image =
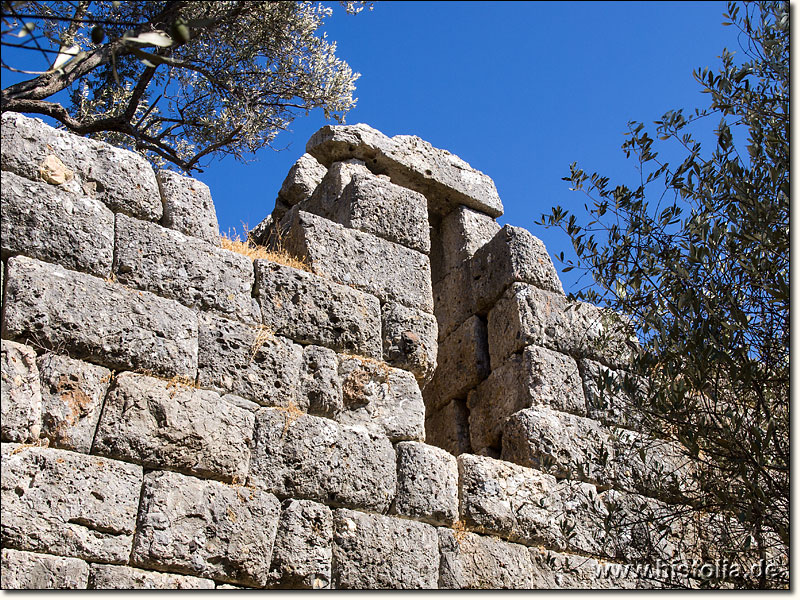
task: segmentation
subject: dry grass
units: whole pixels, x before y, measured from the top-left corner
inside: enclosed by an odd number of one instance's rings
[[[269,248],[253,243],[249,236],[248,226],[243,225],[243,234],[241,235],[236,232],[235,228],[225,233],[220,234],[220,247],[245,256],[252,260],[263,259],[297,269],[312,272],[311,268],[304,259],[294,256],[284,248],[282,239],[278,238],[274,248]]]
[[[281,436],[282,440],[284,438],[290,426],[298,419],[306,414],[292,401],[290,400],[286,407],[274,407],[286,414],[286,418]]]
[[[457,542],[459,543],[465,540],[467,536],[468,531],[466,525],[463,520],[458,519],[451,527],[453,531]]]
[[[254,336],[253,342],[251,343],[250,356],[251,363],[255,358],[258,351],[267,341],[271,342],[275,341],[275,337],[274,332],[264,325],[260,325]]]

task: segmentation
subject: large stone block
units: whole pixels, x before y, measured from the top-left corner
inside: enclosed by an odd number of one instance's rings
[[[192,311],[176,302],[145,292],[136,292],[94,277],[20,256],[9,259],[5,306],[5,335],[18,340],[32,340],[45,347],[57,350],[63,348],[74,358],[85,359],[116,370],[148,370],[167,377],[175,375],[195,377],[197,365],[197,317]]]
[[[440,528],[438,532],[441,557],[439,585],[440,589],[529,589],[533,588],[532,563],[528,548],[519,544],[511,543],[493,537],[477,535],[473,533]]]
[[[145,477],[140,510],[130,563],[138,567],[173,571],[205,578],[257,587],[266,586],[281,505],[274,496],[257,489],[229,485],[214,481],[206,481],[175,473],[160,471],[150,473]]]
[[[433,285],[434,301],[434,314],[437,320],[438,328],[438,338],[440,342],[448,337],[465,321],[476,312],[473,304],[470,285],[470,275],[468,269],[456,269]]]
[[[0,569],[0,586],[5,590],[44,590],[67,589],[86,589],[89,572],[89,565],[84,561],[79,559],[27,552],[4,548],[2,552],[2,557]]]
[[[392,366],[412,372],[422,386],[428,382],[436,369],[438,348],[437,341],[437,319],[431,314],[393,302],[388,302],[382,305],[382,326],[384,359]]]
[[[332,506],[360,508],[377,512],[385,512],[394,498],[396,486],[395,451],[386,437],[377,435],[363,428],[343,426],[329,419],[305,415],[286,410],[265,408],[259,411],[256,418],[255,445],[248,484],[274,493],[282,498],[311,499]]]
[[[313,192],[323,179],[327,171],[311,154],[304,153],[291,167],[278,193],[278,198],[289,205],[292,206],[310,197]]]
[[[127,563],[131,549],[142,479],[142,470],[139,466],[63,450],[2,444],[2,477],[0,483],[2,502],[2,546],[16,549],[59,554],[110,563]]]
[[[633,376],[622,371],[610,369],[601,363],[584,358],[577,360],[581,374],[586,402],[587,416],[605,423],[640,430],[642,422],[642,413],[636,409],[637,405],[636,398],[624,389],[625,377],[629,378],[631,384],[637,381]],[[646,387],[641,383],[637,383],[636,388],[643,394],[647,393]]]
[[[319,346],[310,345],[303,348],[302,364],[299,377],[296,403],[298,407],[307,406],[307,411],[311,414],[333,418],[343,409],[343,400],[342,383],[339,374],[339,356],[332,350]]]
[[[160,170],[156,175],[163,206],[163,225],[181,232],[187,235],[203,239],[215,245],[219,245],[219,228],[216,214],[210,191],[207,185],[196,179],[182,176],[172,171]]]
[[[465,400],[456,399],[437,410],[426,409],[426,439],[427,443],[444,449],[454,455],[471,452],[468,418],[468,413]]]
[[[39,438],[41,426],[42,400],[39,372],[36,363],[36,352],[28,346],[3,339],[0,343],[1,352],[0,359],[0,375],[2,383],[0,387],[0,409],[2,417],[0,428],[2,442],[32,442]]]
[[[76,195],[65,189],[40,181],[32,181],[7,171],[2,171],[0,211],[0,234],[2,255],[6,256],[20,253],[46,261],[59,263],[69,268],[104,277],[110,274],[114,248],[114,214],[103,204],[97,200],[80,194]]]
[[[250,445],[254,422],[254,413],[221,400],[217,393],[132,373],[124,373],[117,376],[113,387],[106,398],[92,449],[93,453],[139,464],[152,469],[164,468],[226,481],[243,482],[247,474],[250,456]]]
[[[379,300],[374,296],[302,271],[264,260],[255,260],[256,294],[262,311],[263,323],[275,333],[305,344],[318,344],[338,351],[349,352],[380,359],[382,354],[380,333],[381,321]]]
[[[333,517],[331,509],[324,505],[308,500],[287,499],[283,505],[273,551],[270,579],[270,587],[292,589],[325,589],[330,588],[332,576],[331,571],[333,528]]]
[[[442,219],[440,226],[440,232],[442,248],[442,265],[439,279],[456,268],[468,268],[465,264],[476,252],[480,248],[493,239],[501,227],[492,217],[464,206],[459,206]]]
[[[613,590],[626,589],[649,589],[655,586],[644,578],[636,577],[635,566],[611,563],[577,555],[560,553],[538,548],[529,548],[533,565],[533,588],[540,589],[574,590],[595,589]]]
[[[393,508],[395,514],[438,525],[450,525],[458,519],[458,470],[456,458],[443,449],[416,442],[402,442],[396,445],[398,478],[397,494]]]
[[[260,322],[260,314],[252,296],[254,277],[252,261],[245,256],[218,247],[206,241],[154,224],[130,218],[124,215],[116,215],[116,249],[114,271],[120,283],[172,298],[189,307],[216,312],[243,321]]]
[[[333,576],[335,589],[437,589],[439,558],[436,528],[427,524],[375,514],[368,514],[339,508],[334,513]]]
[[[89,589],[116,589],[120,590],[165,589],[190,590],[215,589],[215,584],[213,580],[183,575],[144,570],[125,566],[97,564],[92,564],[89,574]]]

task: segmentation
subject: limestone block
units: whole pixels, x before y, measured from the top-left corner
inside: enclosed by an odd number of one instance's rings
[[[0,233],[2,256],[20,253],[49,262],[56,262],[68,268],[100,276],[110,275],[114,246],[114,214],[98,200],[39,181],[32,181],[6,171],[2,171],[0,211]]]
[[[144,570],[125,566],[97,564],[92,564],[89,574],[89,589],[116,589],[120,590],[167,589],[187,590],[192,589],[215,589],[215,584],[213,580],[183,575]]]
[[[0,401],[1,413],[0,430],[3,442],[32,442],[39,438],[41,426],[42,396],[35,351],[27,346],[3,339],[0,343],[1,352],[0,361],[1,372]]]
[[[67,555],[88,560],[115,563],[127,562],[131,549],[142,479],[142,470],[139,466],[63,450],[2,444],[2,476],[0,480],[2,503],[2,546],[23,550]]]
[[[115,383],[106,399],[92,449],[95,454],[132,462],[154,469],[167,468],[205,477],[242,483],[247,475],[254,416],[250,411],[222,401],[217,393],[132,373],[122,373],[116,377]]]
[[[618,425],[629,428],[640,429],[642,420],[641,413],[635,409],[636,405],[635,399],[622,389],[625,376],[632,377],[623,371],[610,369],[601,363],[586,358],[578,359],[586,402],[587,416],[605,423]],[[616,387],[609,389],[601,389],[598,383],[602,380],[607,380]],[[641,384],[641,394],[646,394],[646,388]]]
[[[0,571],[1,588],[5,590],[43,590],[66,589],[86,589],[89,570],[89,566],[85,561],[78,559],[20,551],[3,547]]]
[[[378,512],[386,511],[395,495],[396,481],[395,452],[389,440],[361,427],[343,426],[332,420],[279,409],[263,408],[256,415],[255,444],[248,484],[271,492],[282,498],[311,499],[332,506],[361,508]]]
[[[201,314],[198,319],[199,335],[198,366],[198,384],[221,392],[230,392],[263,405],[287,407],[293,401],[304,410],[309,407],[302,397],[296,394],[302,356],[301,347],[284,338],[273,335],[266,327],[255,327],[209,314]]]
[[[434,301],[434,312],[438,325],[438,335],[440,342],[448,337],[467,319],[475,313],[471,292],[469,271],[465,269],[456,269],[433,285]]]
[[[332,350],[319,346],[310,345],[303,348],[302,361],[299,378],[296,405],[301,406],[308,406],[307,411],[312,414],[332,418],[343,409],[343,400],[342,383],[339,374],[339,356]]]
[[[287,499],[283,504],[273,551],[270,579],[270,587],[290,589],[330,589],[332,575],[331,570],[333,527],[333,518],[331,509],[324,505],[308,500]]]
[[[437,364],[437,319],[431,314],[393,302],[388,302],[382,305],[383,356],[387,363],[393,366],[413,373],[421,385],[425,385],[432,377]]]
[[[440,448],[416,442],[402,442],[396,445],[398,478],[397,495],[392,509],[395,514],[438,525],[450,525],[458,519],[458,469],[455,457]]]
[[[278,193],[278,198],[292,206],[310,197],[327,172],[326,168],[322,165],[310,154],[304,153],[291,167]]]
[[[533,589],[542,589],[573,590],[580,589],[606,589],[610,590],[629,589],[650,589],[654,585],[643,579],[638,578],[633,575],[623,576],[625,565],[610,563],[583,556],[555,552],[539,548],[529,548],[533,565]]]
[[[176,571],[185,574],[227,582],[259,587],[266,585],[280,510],[280,504],[274,496],[256,489],[229,485],[215,481],[206,481],[176,473],[157,471],[148,474],[145,478],[137,529],[130,563],[136,567]]]
[[[335,589],[437,589],[439,558],[436,528],[427,524],[375,514],[369,514],[343,509],[334,510],[333,578]]]
[[[254,275],[252,261],[246,256],[222,249],[206,241],[151,223],[133,219],[119,214],[116,219],[116,249],[114,270],[120,283],[172,298],[189,307],[213,311],[232,318],[250,322],[260,322],[257,306],[252,298]]]
[[[155,174],[147,160],[139,154],[118,148],[106,143],[80,137],[62,130],[56,130],[38,119],[30,118],[17,113],[7,112],[2,115],[2,155],[0,162],[3,171],[11,171],[30,180],[38,180],[45,177],[51,181],[64,181],[64,186],[76,192],[80,190],[104,203],[114,212],[120,212],[142,219],[157,221],[162,217],[162,205]],[[47,174],[47,164],[59,163],[64,176],[57,178]]]
[[[112,373],[106,368],[90,364],[61,355],[48,353],[38,359],[37,363],[41,377],[42,393],[42,436],[49,439],[51,447],[57,447],[89,454]]]
[[[501,227],[492,217],[464,206],[459,206],[442,219],[440,227],[440,232],[442,243],[442,276],[457,268],[465,268],[464,263],[471,258],[477,250],[494,238]],[[522,258],[515,255],[515,259]]]
[[[303,344],[317,344],[339,351],[356,353],[373,358],[381,358],[380,319],[380,303],[374,296],[330,281],[309,273],[264,260],[255,260],[256,295],[262,311],[263,323],[276,334],[285,336]]]
[[[72,357],[91,361],[116,370],[148,370],[164,376],[180,375],[195,378],[197,363],[197,318],[193,312],[176,302],[145,292],[136,292],[91,276],[67,270],[61,267],[18,256],[9,259],[5,303],[5,335],[18,340],[32,339],[50,349],[65,348]]]
[[[511,543],[492,537],[478,535],[474,533],[438,528],[441,559],[439,585],[440,589],[530,589],[534,587],[531,573],[532,563],[528,548],[515,543]]]
[[[429,313],[433,312],[430,266],[428,257],[422,253],[372,235],[347,228],[315,215],[294,209],[285,218],[290,225],[284,240],[285,247],[292,255],[304,257],[314,272],[319,275],[374,295],[384,302],[394,301]]]
[[[332,220],[344,190],[350,182],[353,176],[357,173],[367,176],[371,174],[362,161],[355,159],[350,159],[345,161],[336,162],[331,165],[323,175],[319,183],[310,194],[300,201],[290,204],[295,205],[299,204],[298,209]],[[284,226],[288,223],[284,222]]]
[[[468,419],[468,414],[465,400],[455,399],[439,409],[432,410],[426,408],[426,442],[444,449],[455,456],[467,452],[471,452]]]
[[[493,182],[488,176],[470,167],[465,161],[446,151],[435,148],[428,143],[414,136],[397,136],[390,138],[363,123],[349,126],[325,126],[313,135],[307,144],[306,151],[327,167],[335,162],[352,158],[362,159],[373,173],[388,174],[393,183],[422,193],[428,200],[430,211],[445,215],[459,203],[494,217],[500,216],[504,210]]]
[[[183,176],[168,170],[161,170],[156,173],[158,185],[163,205],[163,225],[181,232],[187,235],[199,238],[216,245],[219,245],[219,228],[215,209],[210,191],[207,185],[196,179]]]

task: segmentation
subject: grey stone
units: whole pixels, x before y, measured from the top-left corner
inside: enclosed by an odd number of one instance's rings
[[[49,439],[51,447],[57,447],[85,453],[89,453],[111,377],[111,372],[106,368],[90,364],[61,355],[48,353],[39,358],[37,362],[41,378],[42,390],[42,436]]]
[[[228,317],[251,322],[261,321],[258,309],[252,298],[254,275],[252,262],[248,257],[218,247],[210,243],[155,224],[117,215],[116,222],[116,247],[114,271],[120,283],[155,293],[176,300],[189,307],[214,311]]]
[[[219,228],[215,209],[210,191],[207,185],[196,179],[182,176],[172,171],[162,170],[156,173],[158,185],[163,205],[163,225],[181,232],[187,235],[203,239],[215,245],[219,245]]]
[[[440,589],[530,589],[534,587],[531,573],[532,563],[528,548],[521,545],[473,533],[440,528],[438,532],[441,557],[439,585]]]
[[[327,171],[311,154],[304,153],[291,167],[278,193],[278,198],[292,206],[308,198],[323,179]]]
[[[20,253],[46,261],[59,263],[69,268],[100,276],[110,275],[114,248],[114,214],[98,200],[39,181],[31,181],[8,171],[2,171],[2,200],[0,204],[0,233],[2,256]]]
[[[470,275],[468,269],[456,269],[433,285],[434,300],[434,314],[437,320],[438,328],[438,337],[440,342],[448,337],[465,321],[476,312],[472,300],[470,284]]]
[[[256,489],[229,485],[214,481],[205,481],[181,474],[161,471],[150,473],[145,477],[136,535],[130,560],[133,566],[175,571],[180,573],[227,582],[259,587],[266,585],[280,511],[280,504],[274,496]]]
[[[259,411],[256,418],[255,445],[248,484],[274,493],[282,498],[290,497],[314,500],[333,506],[361,508],[378,512],[386,511],[394,497],[396,486],[396,459],[394,449],[387,439],[363,428],[343,426],[329,419],[305,415],[284,410],[264,408]]]
[[[255,416],[249,411],[221,401],[217,393],[132,373],[122,373],[116,377],[114,385],[106,398],[92,449],[95,454],[141,464],[147,468],[165,468],[205,477],[242,483],[246,477],[250,455],[250,445]]]
[[[88,589],[117,589],[121,590],[166,589],[188,590],[193,589],[215,589],[215,581],[208,579],[203,579],[197,577],[152,571],[148,571],[125,566],[97,564],[91,564]]]
[[[28,346],[2,339],[0,347],[2,350],[0,360],[2,386],[0,386],[0,404],[2,416],[0,429],[2,441],[17,442],[31,442],[39,438],[41,427],[42,399],[39,374],[36,362],[36,352]]]
[[[427,443],[444,449],[454,455],[471,452],[468,419],[468,413],[465,400],[456,399],[437,410],[426,409],[426,439]]]
[[[440,229],[442,248],[442,261],[441,276],[445,275],[455,268],[465,268],[464,263],[470,259],[476,252],[480,248],[493,239],[501,227],[492,217],[464,206],[459,206],[442,219]]]
[[[298,406],[307,405],[309,413],[330,418],[334,418],[343,408],[342,385],[339,373],[339,357],[333,350],[319,346],[309,345],[303,349],[302,363],[298,385]]]
[[[104,203],[112,210],[143,219],[158,221],[162,215],[162,205],[155,174],[146,159],[138,154],[50,127],[40,120],[26,117],[18,113],[7,112],[2,114],[2,156],[0,163],[3,171],[11,171],[28,179],[39,180],[43,175],[45,161],[51,156],[59,160],[66,169],[64,186],[76,192],[80,190]]]
[[[458,519],[458,468],[456,458],[443,449],[416,442],[402,442],[396,445],[398,477],[397,494],[393,508],[395,514],[438,525],[450,525]]]
[[[312,501],[288,499],[283,505],[274,546],[270,576],[270,587],[297,589],[330,589],[332,575],[331,570],[333,527],[333,516],[330,508]]]
[[[199,335],[198,366],[198,384],[222,392],[230,392],[266,406],[288,406],[292,401],[305,410],[308,406],[304,398],[296,394],[302,354],[301,347],[284,338],[276,336],[265,326],[255,327],[209,314],[201,314],[198,319]]]
[[[613,370],[598,362],[583,358],[578,360],[586,402],[587,415],[592,418],[608,424],[617,425],[628,428],[639,429],[642,424],[642,413],[636,409],[637,404],[635,397],[625,392],[623,388],[625,377],[629,377],[632,384],[637,380],[623,371]],[[608,389],[601,389],[598,383],[602,380],[607,381],[612,387]],[[640,383],[636,383],[640,393],[646,394],[646,388]]]
[[[322,345],[338,351],[358,353],[368,357],[381,358],[380,319],[380,303],[374,296],[327,280],[312,274],[265,260],[255,260],[256,296],[261,307],[264,325],[279,335],[283,335],[301,343]]]
[[[436,529],[431,525],[375,514],[368,514],[339,508],[334,513],[333,576],[335,589],[437,589],[439,561]]]
[[[88,564],[84,561],[79,559],[27,552],[4,548],[2,549],[1,586],[3,590],[86,589],[89,570]]]
[[[583,556],[555,552],[539,548],[530,548],[533,570],[533,589],[581,590],[586,589],[650,589],[654,585],[643,578],[636,577],[632,568],[628,577],[624,575],[627,565],[610,563]]]
[[[349,126],[325,126],[313,135],[307,144],[306,151],[326,166],[338,161],[354,158],[363,160],[372,172],[389,175],[393,183],[420,192],[428,199],[430,211],[445,215],[459,203],[494,217],[500,216],[504,210],[493,182],[488,176],[470,167],[465,161],[446,151],[435,148],[428,143],[414,136],[397,136],[390,138],[363,123]]]
[[[2,444],[2,477],[0,481],[2,500],[2,546],[23,550],[61,554],[91,560],[114,563],[127,562],[131,549],[142,479],[142,468],[138,466],[63,450]]]

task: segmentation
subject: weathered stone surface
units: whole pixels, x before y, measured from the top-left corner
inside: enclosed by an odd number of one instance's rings
[[[343,404],[341,379],[339,375],[339,356],[332,350],[319,346],[310,345],[303,348],[302,362],[297,394],[297,406],[307,406],[307,411],[312,414],[332,418],[342,410]]]
[[[382,324],[384,360],[393,366],[412,372],[422,385],[428,382],[433,375],[437,362],[437,323],[434,315],[393,302],[387,302],[382,307]]]
[[[63,589],[86,589],[89,570],[88,564],[81,559],[62,557],[21,551],[5,548],[2,551],[2,559],[0,569],[0,586],[5,590],[40,590]]]
[[[197,339],[197,318],[193,312],[176,302],[145,292],[136,292],[91,276],[67,270],[61,267],[18,256],[9,259],[5,306],[5,335],[18,340],[32,339],[51,349],[67,347],[74,358],[87,359],[112,369],[125,370],[148,370],[163,376],[183,375],[194,379],[196,373]]]
[[[254,415],[250,411],[222,401],[217,393],[132,373],[122,373],[116,377],[114,385],[106,398],[92,449],[93,453],[143,465],[147,468],[168,468],[204,477],[243,483],[248,470]]]
[[[222,392],[230,392],[252,400],[262,405],[287,407],[292,401],[304,410],[309,406],[303,396],[296,394],[302,356],[301,347],[284,338],[273,335],[266,327],[255,327],[209,314],[201,314],[198,319],[199,335],[198,366],[198,384]]]
[[[61,355],[48,353],[38,359],[37,363],[41,377],[42,393],[42,436],[49,439],[51,447],[57,447],[85,453],[89,453],[106,393],[110,384],[111,372],[106,368],[90,364]]]
[[[283,504],[273,551],[270,579],[270,587],[298,589],[330,589],[332,575],[331,570],[333,527],[333,516],[330,508],[312,501],[288,499]]]
[[[621,388],[617,389],[601,390],[597,383],[602,378],[607,378],[616,385],[622,386],[624,378],[626,374],[622,371],[613,370],[598,362],[583,358],[578,360],[579,369],[581,374],[586,402],[587,416],[605,423],[636,429],[640,428],[642,418],[640,412],[634,409],[636,405],[633,397],[626,393]],[[646,392],[644,386],[641,387],[642,394]]]
[[[292,206],[308,198],[323,179],[328,170],[309,154],[304,153],[294,164],[290,169],[278,193],[278,198]]]
[[[0,163],[3,171],[11,171],[30,180],[48,179],[54,182],[65,181],[64,185],[75,192],[80,191],[103,202],[115,212],[121,212],[138,218],[156,221],[162,217],[162,206],[155,175],[149,163],[141,155],[115,147],[105,143],[84,138],[50,127],[40,120],[26,117],[18,113],[7,112],[2,114],[2,156]],[[61,161],[68,172],[61,178],[47,177],[45,162],[51,156]]]
[[[98,200],[39,181],[32,181],[7,171],[2,171],[0,211],[0,235],[2,256],[20,253],[43,260],[62,264],[68,268],[102,276],[110,275],[114,246],[114,214]]]
[[[440,229],[442,248],[442,262],[440,275],[444,276],[455,268],[464,268],[464,263],[474,255],[477,250],[493,239],[501,227],[492,217],[464,206],[459,206],[442,219]]]
[[[264,260],[255,260],[256,294],[262,311],[263,323],[278,335],[283,335],[301,343],[318,344],[339,351],[356,353],[375,358],[381,358],[380,319],[380,303],[374,296],[327,280],[309,273]]]
[[[396,486],[395,451],[388,440],[362,428],[343,426],[329,419],[293,413],[285,410],[264,408],[259,411],[256,418],[255,445],[248,484],[274,493],[283,499],[289,497],[314,500],[333,506],[361,508],[378,512],[386,511],[394,497]]]
[[[142,479],[142,468],[138,466],[63,450],[2,444],[2,477],[0,481],[2,500],[2,546],[23,550],[61,554],[91,560],[114,563],[126,563],[130,554]]]
[[[440,342],[450,336],[455,329],[476,312],[473,305],[470,284],[470,275],[468,269],[456,269],[433,285],[434,301],[434,314],[437,320],[438,328],[438,337]]]
[[[233,583],[262,587],[268,582],[268,573],[281,505],[274,496],[257,489],[233,486],[214,481],[206,481],[176,473],[157,471],[145,476],[141,505],[131,560],[133,566],[168,570]]]
[[[589,557],[555,552],[538,548],[529,548],[533,565],[533,589],[573,590],[578,589],[650,589],[654,585],[644,579],[636,578],[632,570],[630,576],[623,576],[625,565],[603,562]]]
[[[316,215],[293,209],[286,218],[290,225],[284,240],[285,247],[291,254],[305,258],[313,271],[317,274],[375,295],[383,302],[393,301],[431,313],[433,309],[433,303],[429,260],[425,254],[369,234],[346,228]]]
[[[458,519],[458,468],[456,458],[443,449],[416,442],[402,442],[396,445],[398,478],[397,494],[393,508],[393,513],[437,525],[450,525]]]
[[[530,589],[534,587],[531,573],[532,563],[528,548],[491,537],[478,535],[473,533],[440,528],[438,529],[441,558],[439,584],[439,589]]]
[[[150,589],[176,589],[180,590],[197,589],[215,589],[215,584],[213,580],[183,575],[144,570],[125,566],[97,564],[91,564],[88,589],[117,589],[122,590],[129,589],[133,590]]]
[[[0,343],[1,352],[0,361],[0,374],[2,383],[0,387],[1,427],[2,442],[31,442],[39,438],[41,426],[42,398],[39,374],[36,362],[36,352],[28,346],[3,339]]]
[[[446,151],[435,148],[428,143],[414,136],[397,136],[390,138],[363,123],[349,126],[325,126],[313,135],[307,144],[306,151],[326,166],[350,158],[362,159],[372,172],[388,174],[393,183],[420,192],[428,199],[429,210],[445,215],[459,203],[494,217],[500,216],[504,210],[493,182],[488,176],[470,167],[466,162]]]
[[[455,399],[439,409],[432,410],[426,408],[426,442],[444,449],[455,456],[467,452],[471,452],[468,418],[468,413],[465,400]]]
[[[207,185],[196,179],[182,176],[172,171],[160,170],[156,175],[163,206],[163,225],[181,232],[187,235],[203,239],[215,245],[219,245],[219,229],[215,209],[210,191]]]
[[[437,589],[439,561],[436,530],[432,525],[375,514],[368,514],[339,508],[334,513],[333,576],[335,589]]]
[[[116,248],[114,271],[120,283],[172,298],[189,307],[214,311],[229,317],[251,322],[260,322],[259,311],[252,297],[254,278],[252,261],[245,256],[218,247],[210,243],[152,223],[132,219],[124,215],[116,215]]]

